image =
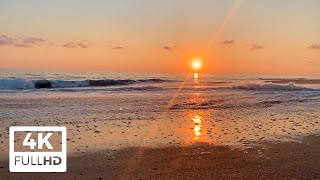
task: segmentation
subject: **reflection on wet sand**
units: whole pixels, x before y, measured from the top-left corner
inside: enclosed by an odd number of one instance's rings
[[[196,140],[200,140],[200,136],[202,135],[201,129],[202,127],[201,122],[202,124],[202,118],[198,115],[196,115],[196,116],[192,118],[192,119],[194,123],[194,139]]]

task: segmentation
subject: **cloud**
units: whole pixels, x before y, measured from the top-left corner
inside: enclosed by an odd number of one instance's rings
[[[166,45],[161,48],[165,51],[166,51],[174,53],[178,53],[179,51],[180,50],[176,47],[178,46],[172,45],[173,46],[167,45]]]
[[[235,42],[235,40],[226,40],[221,43],[225,44],[234,44]]]
[[[33,37],[26,37],[28,38],[24,38],[23,41],[24,44],[39,44],[43,42],[45,42],[45,40],[41,38]]]
[[[256,44],[251,44],[250,49],[252,51],[260,50],[264,48],[262,45]]]
[[[41,38],[33,37],[29,37],[15,38],[4,35],[0,35],[0,45],[5,46],[25,47],[29,47],[40,46],[43,42],[44,44],[45,40]]]
[[[8,46],[19,47],[28,48],[40,46],[45,44],[51,46],[61,46],[65,48],[88,48],[89,46],[89,44],[85,42],[76,41],[74,42],[67,42],[61,45],[57,44],[53,42],[48,42],[44,39],[43,38],[30,36],[24,37],[10,37],[6,35],[0,35],[0,46]]]
[[[318,64],[320,62],[315,59],[311,59],[306,63],[311,64]]]
[[[33,37],[24,37],[26,38],[21,38],[17,40],[14,44],[14,46],[19,47],[29,47],[40,46],[43,42],[44,44],[45,40],[41,38]]]
[[[308,45],[308,49],[313,50],[320,50],[320,44],[313,44],[309,46]]]
[[[228,47],[233,47],[231,46],[235,45],[235,40],[226,40],[222,42],[221,43],[221,44]]]
[[[167,51],[174,51],[174,47],[168,46],[163,46],[163,49]]]
[[[81,42],[68,42],[64,44],[63,43],[62,47],[67,48],[88,48],[88,44]]]
[[[5,35],[0,35],[0,45],[3,46],[10,45],[14,44],[14,42],[13,38],[9,37]]]
[[[117,47],[113,47],[112,49],[117,50],[123,50],[125,48],[121,46],[115,46]]]

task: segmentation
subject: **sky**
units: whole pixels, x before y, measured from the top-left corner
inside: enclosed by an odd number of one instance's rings
[[[23,1],[17,0],[0,0],[0,69],[82,70],[125,71],[170,72],[185,72],[190,71],[190,61],[195,57],[201,57],[203,61],[203,71],[208,73],[227,74],[273,74],[308,75],[320,76],[320,0],[314,0],[207,0],[118,0],[67,0],[42,1],[34,0]]]

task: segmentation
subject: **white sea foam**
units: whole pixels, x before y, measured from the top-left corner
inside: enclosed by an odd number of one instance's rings
[[[285,84],[287,85],[273,84],[270,83],[264,84],[250,83],[242,85],[235,86],[231,87],[234,89],[249,90],[257,90],[274,91],[296,91],[313,90],[305,87],[296,86],[295,83],[289,82],[291,83]]]
[[[26,79],[22,78],[3,78],[5,79],[0,79],[0,89],[33,89],[34,87],[34,82],[31,80]]]

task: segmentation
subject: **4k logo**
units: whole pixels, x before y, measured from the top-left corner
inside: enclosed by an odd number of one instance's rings
[[[43,136],[42,133],[38,133],[38,149],[42,149],[43,144],[45,144],[46,145],[48,149],[53,149],[53,148],[48,140],[49,138],[53,133],[49,133],[44,137],[46,138],[41,137]],[[23,142],[23,146],[30,146],[30,149],[34,149],[37,143],[36,144],[35,140],[30,138],[32,134],[33,133],[28,133],[25,138]]]
[[[26,126],[24,127],[10,127],[10,157],[9,161],[10,165],[9,168],[10,172],[66,172],[66,127],[30,127]]]

